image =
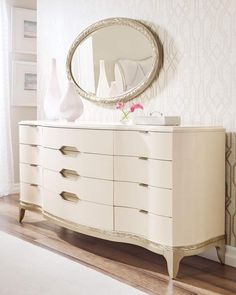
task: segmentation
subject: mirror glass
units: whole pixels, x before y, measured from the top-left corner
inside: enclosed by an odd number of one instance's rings
[[[140,93],[146,88],[146,84],[150,84],[150,80],[156,73],[158,67],[160,55],[158,51],[157,41],[148,29],[142,24],[135,21],[129,23],[122,21],[113,23],[111,18],[102,22],[98,22],[98,27],[94,26],[92,32],[86,32],[75,41],[68,56],[69,78],[71,78],[79,89],[79,93],[85,97],[98,102],[113,103],[119,101],[132,99],[130,94],[135,92]]]

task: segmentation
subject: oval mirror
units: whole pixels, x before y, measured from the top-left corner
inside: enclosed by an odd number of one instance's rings
[[[125,18],[112,18],[97,22],[86,29],[76,38],[69,51],[67,59],[67,69],[68,79],[73,81],[77,88],[79,94],[85,98],[98,103],[113,104],[119,101],[125,102],[134,98],[145,90],[152,82],[157,75],[162,65],[162,46],[157,36],[146,26],[138,21]]]

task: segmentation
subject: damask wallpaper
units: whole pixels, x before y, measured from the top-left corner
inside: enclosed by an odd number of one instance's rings
[[[66,0],[38,0],[37,6],[38,14],[38,82],[39,118],[43,118],[42,103],[50,72],[50,59],[53,57],[57,59],[58,73],[61,87],[63,92],[66,84],[66,75],[65,66],[67,53],[70,45],[79,33],[89,25],[101,19],[112,17],[127,17],[141,20],[153,28],[159,36],[164,48],[164,64],[159,77],[148,90],[136,99],[144,104],[146,114],[155,109],[167,115],[181,115],[182,124],[213,125],[223,125],[227,130],[226,151],[226,178],[227,182],[226,197],[226,221],[227,243],[232,246],[236,246],[236,109],[236,0],[103,0]],[[86,120],[110,122],[119,120],[119,115],[114,108],[99,107],[84,100],[84,113],[82,119]]]

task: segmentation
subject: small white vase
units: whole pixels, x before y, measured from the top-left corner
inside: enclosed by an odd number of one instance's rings
[[[106,74],[105,66],[105,62],[104,60],[100,60],[99,63],[99,76],[98,83],[97,87],[96,94],[97,97],[101,97],[105,98],[109,97],[110,88],[109,85]]]
[[[76,92],[74,84],[70,81],[68,81],[67,87],[65,92],[62,97],[59,109],[60,111],[60,118],[69,121],[74,121],[80,117],[82,115],[83,111],[83,105],[82,101],[80,97]]]
[[[51,72],[48,85],[44,99],[44,111],[47,119],[51,120],[55,120],[59,119],[59,107],[61,95],[56,68],[56,59],[52,58],[51,68]]]

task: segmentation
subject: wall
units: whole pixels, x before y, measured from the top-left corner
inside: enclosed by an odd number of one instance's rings
[[[158,80],[154,82],[150,88],[137,99],[144,103],[146,112],[157,109],[167,115],[180,115],[184,124],[219,125],[225,126],[228,132],[236,132],[236,54],[232,48],[236,48],[236,0],[144,0],[101,0],[97,1],[91,0],[49,0],[38,0],[38,68],[39,78],[38,83],[39,117],[43,118],[42,102],[50,71],[50,61],[53,56],[57,59],[59,80],[63,91],[66,83],[66,73],[65,66],[68,49],[75,38],[85,28],[98,20],[110,17],[127,17],[141,20],[152,27],[158,34],[163,44],[164,50],[164,65]],[[229,245],[236,246],[236,188],[235,174],[236,158],[236,140],[234,134],[229,134],[227,148],[227,241]],[[111,121],[118,120],[118,112],[111,108],[99,107],[84,100],[85,109],[83,119],[88,120]]]
[[[19,149],[18,122],[22,120],[32,120],[37,118],[37,111],[36,107],[25,107],[11,106],[11,122],[12,144],[13,151],[14,171],[14,180],[15,186],[19,181]],[[11,8],[12,6],[31,9],[36,9],[37,0],[7,0],[8,5],[9,25],[11,29]],[[11,78],[11,66],[12,60],[25,61],[36,61],[36,55],[17,54],[9,51],[10,57],[10,80]],[[9,47],[11,49],[11,43]]]

